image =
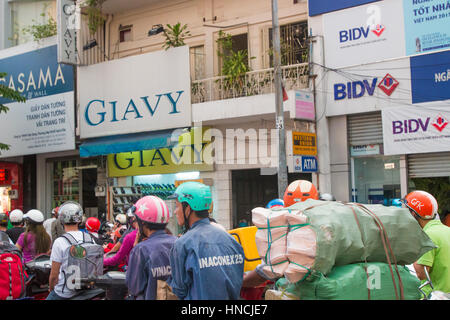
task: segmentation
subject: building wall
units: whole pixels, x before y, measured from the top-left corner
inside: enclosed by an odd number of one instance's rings
[[[219,74],[216,40],[220,29],[233,35],[248,33],[249,51],[249,56],[254,56],[250,63],[253,70],[269,67],[268,44],[268,28],[272,26],[271,1],[251,0],[247,1],[229,0],[196,0],[192,1],[174,0],[158,1],[145,7],[111,15],[109,25],[109,46],[106,44],[110,59],[115,59],[144,52],[160,50],[164,42],[163,34],[148,37],[147,34],[154,24],[187,24],[191,35],[184,41],[190,46],[205,45],[205,67],[206,78],[211,77]],[[295,5],[292,0],[279,0],[279,25],[307,20],[306,1]],[[119,43],[119,27],[133,24],[132,33],[132,41]],[[229,27],[225,28],[210,27],[211,25]]]

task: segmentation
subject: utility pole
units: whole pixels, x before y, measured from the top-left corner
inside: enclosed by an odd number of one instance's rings
[[[284,117],[283,98],[281,72],[281,63],[280,40],[280,31],[278,19],[278,0],[272,0],[272,28],[273,50],[274,79],[275,89],[276,117],[276,128],[278,131],[279,142],[278,147],[279,160],[278,165],[278,192],[279,198],[283,198],[285,190],[288,184],[287,172],[286,149]]]

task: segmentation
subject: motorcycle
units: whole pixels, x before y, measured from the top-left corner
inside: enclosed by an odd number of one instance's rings
[[[33,260],[25,263],[25,269],[28,276],[26,280],[26,297],[35,300],[45,300],[49,293],[48,289],[49,283],[49,279],[51,268],[50,256],[43,254],[38,256]]]
[[[441,291],[435,290],[426,267],[424,269],[426,277],[426,281],[419,287],[419,291],[421,292],[424,297],[424,300],[450,300],[450,293],[445,293]],[[431,287],[432,291],[428,296],[422,289],[428,285]]]
[[[105,275],[89,278],[81,278],[80,281],[82,287],[86,288],[88,292],[92,290],[94,292],[98,291],[98,292],[102,291],[102,294],[86,299],[79,299],[75,297],[71,300],[88,300],[92,299],[97,300],[101,299],[104,300],[125,300],[128,295],[128,289],[126,285],[126,275],[124,272],[116,271],[110,271],[104,274]]]

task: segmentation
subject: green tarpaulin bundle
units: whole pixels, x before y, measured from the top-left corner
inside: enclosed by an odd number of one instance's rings
[[[412,300],[418,300],[423,297],[419,290],[420,280],[409,271],[407,267],[403,266],[397,266],[400,276],[400,282],[396,272],[393,277],[390,268],[388,264],[376,262],[374,263],[360,263],[334,267],[328,275],[324,275],[320,273],[316,273],[304,281],[300,281],[294,284],[289,283],[286,278],[280,278],[276,283],[276,289],[282,293],[277,296],[293,296],[302,300],[393,300],[397,299]]]
[[[276,246],[281,248],[285,247],[285,256],[288,263],[281,273],[292,283],[303,280],[317,272],[324,275],[328,274],[334,266],[342,266],[362,262],[382,262],[394,265],[408,265],[418,260],[422,255],[436,247],[407,209],[392,206],[388,207],[381,205],[364,205],[356,203],[344,203],[332,201],[322,201],[309,199],[289,207],[278,210],[274,209],[272,214],[267,215],[268,222],[275,213],[285,214],[288,230],[285,237],[273,237],[271,233],[278,231],[282,226],[271,227],[268,223],[266,228],[256,225],[257,220],[264,219],[264,215],[258,213],[262,208],[254,208],[253,213],[253,220],[259,231],[264,233],[265,242],[256,238],[259,253],[264,259],[267,254],[260,248],[264,245],[274,251]],[[265,258],[267,272],[272,271],[277,264]],[[271,238],[280,240],[271,242]]]

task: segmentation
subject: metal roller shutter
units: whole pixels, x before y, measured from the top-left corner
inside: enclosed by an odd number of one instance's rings
[[[378,113],[374,113],[359,115],[352,115],[347,117],[348,125],[348,137],[350,145],[383,144],[383,136],[382,121],[381,112],[376,112]]]
[[[438,153],[420,154],[416,154],[408,155],[408,173],[410,178],[437,177],[446,177],[450,176],[450,151],[445,153]]]

